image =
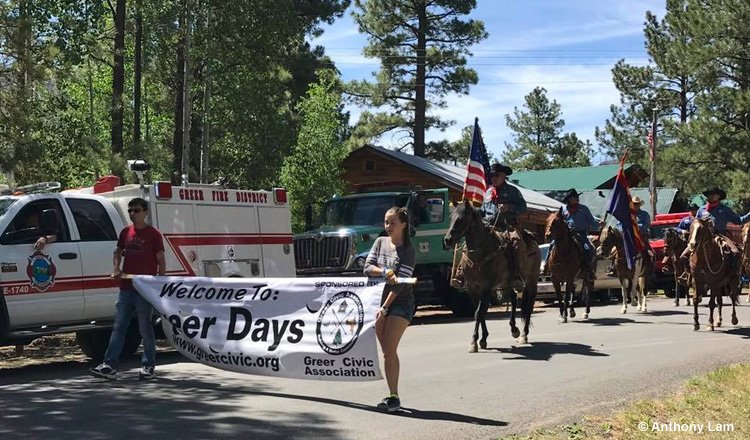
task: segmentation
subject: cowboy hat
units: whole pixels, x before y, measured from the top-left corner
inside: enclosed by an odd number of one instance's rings
[[[570,188],[564,198],[563,197],[562,202],[567,204],[568,203],[570,198],[575,197],[579,197],[579,196],[584,193],[578,193],[575,188]]]
[[[706,190],[703,193],[704,196],[708,197],[713,194],[718,194],[719,196],[719,200],[723,200],[726,199],[726,192],[716,186],[712,186],[714,187],[710,187]]]
[[[634,197],[633,197],[632,201],[634,205],[641,205],[643,204],[643,200],[640,197],[636,196]]]
[[[493,176],[497,173],[503,173],[507,176],[511,175],[513,172],[512,168],[506,165],[504,165],[498,162],[496,162],[491,165],[491,173]]]

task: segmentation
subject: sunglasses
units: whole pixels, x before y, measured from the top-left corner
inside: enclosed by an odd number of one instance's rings
[[[127,209],[128,213],[139,213],[143,211],[142,209]]]

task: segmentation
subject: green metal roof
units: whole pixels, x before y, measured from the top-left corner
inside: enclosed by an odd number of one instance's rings
[[[584,167],[566,168],[561,168],[545,170],[521,171],[514,172],[509,178],[513,182],[530,189],[538,191],[558,191],[567,190],[573,187],[579,191],[597,189],[609,182],[616,176],[619,168],[619,164],[612,165],[604,165]],[[625,167],[626,173],[635,164],[626,164]]]
[[[603,190],[597,190],[583,191],[579,198],[580,203],[588,206],[594,216],[600,218],[604,217],[606,206],[611,190]],[[674,188],[657,188],[657,214],[669,213],[677,195],[678,190]],[[654,218],[651,208],[651,200],[648,188],[630,188],[631,197],[640,197],[644,202],[642,209],[648,212],[652,219]]]

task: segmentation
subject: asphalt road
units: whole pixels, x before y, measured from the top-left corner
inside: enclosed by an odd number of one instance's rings
[[[466,352],[473,323],[437,317],[421,319],[408,329],[401,348],[402,374],[401,397],[405,410],[396,416],[380,413],[373,406],[387,393],[384,381],[361,383],[317,382],[266,378],[230,373],[187,362],[174,352],[159,357],[157,382],[137,382],[135,360],[123,366],[126,375],[116,382],[99,381],[86,375],[87,364],[72,362],[0,371],[0,439],[72,439],[127,438],[194,439],[233,438],[418,439],[495,438],[512,433],[524,433],[540,427],[570,422],[590,413],[606,414],[629,400],[655,396],[674,389],[692,375],[710,370],[721,364],[750,360],[750,306],[744,303],[738,310],[740,326],[729,326],[729,314],[725,308],[724,327],[713,332],[692,330],[692,308],[674,306],[666,299],[651,299],[651,313],[620,315],[619,305],[593,308],[591,320],[558,324],[556,308],[546,307],[536,312],[529,347],[513,347],[505,312],[491,314],[489,349],[473,355]],[[705,325],[707,309],[700,306],[701,320]]]

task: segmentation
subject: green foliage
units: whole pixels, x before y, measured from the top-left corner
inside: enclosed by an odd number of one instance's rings
[[[506,115],[506,123],[513,131],[514,144],[506,143],[506,150],[501,157],[502,161],[515,169],[524,170],[538,170],[561,167],[590,166],[591,145],[588,140],[582,141],[574,133],[568,134],[562,134],[565,123],[561,116],[561,106],[554,100],[550,102],[546,94],[546,89],[537,86],[532,92],[526,95],[523,110],[515,106],[513,115]]]
[[[471,55],[469,48],[487,37],[483,22],[472,19],[464,19],[476,6],[476,0],[434,0],[429,2],[409,0],[355,0],[354,18],[362,32],[368,35],[368,45],[364,50],[365,57],[381,59],[381,67],[372,81],[354,81],[349,84],[348,93],[354,102],[377,109],[385,109],[376,113],[364,112],[353,132],[354,145],[372,144],[383,133],[398,132],[402,148],[412,148],[415,155],[425,156],[425,131],[431,129],[443,130],[454,123],[429,114],[431,108],[445,107],[445,98],[449,93],[468,94],[469,86],[478,82],[476,71],[467,67],[467,57]]]
[[[323,70],[318,72],[319,82],[311,85],[307,95],[297,106],[302,118],[302,122],[296,145],[291,154],[284,159],[281,175],[281,183],[289,192],[293,231],[298,232],[303,231],[305,226],[305,206],[309,204],[318,207],[335,193],[341,193],[344,187],[341,177],[340,164],[350,151],[344,145],[343,136],[347,121],[342,111],[341,83],[333,70]]]

